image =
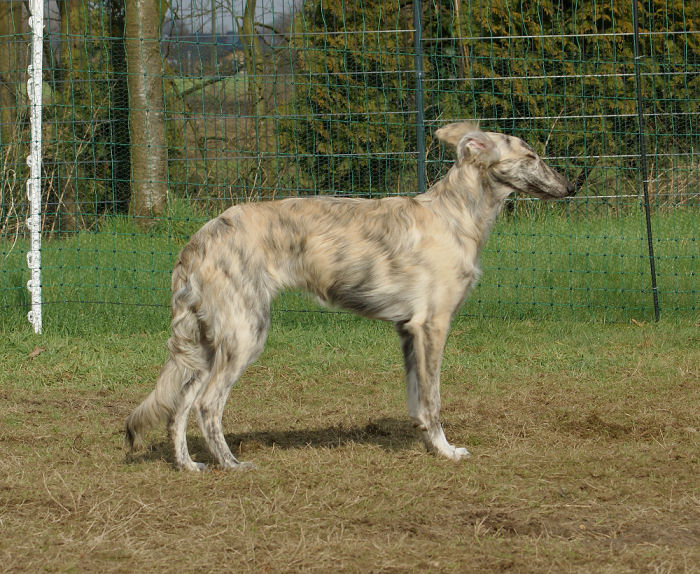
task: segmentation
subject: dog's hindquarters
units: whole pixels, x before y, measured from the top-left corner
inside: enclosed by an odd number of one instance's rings
[[[171,305],[172,309],[171,336],[168,342],[170,356],[161,370],[154,389],[126,420],[125,439],[128,450],[132,450],[140,445],[143,434],[157,425],[166,423],[175,444],[175,464],[182,468],[200,468],[190,459],[187,449],[185,437],[185,429],[189,410],[198,393],[204,373],[208,371],[209,362],[197,315],[197,311],[201,297],[199,287],[194,278],[188,276],[182,261],[178,261],[173,272],[172,285],[173,295]]]
[[[186,438],[187,422],[190,410],[194,410],[206,446],[219,465],[224,468],[246,468],[232,454],[226,442],[221,422],[225,404],[231,388],[245,369],[262,352],[270,322],[270,303],[272,296],[264,260],[246,245],[234,226],[219,219],[211,222],[196,234],[180,254],[173,273],[171,336],[168,343],[170,356],[162,369],[154,390],[126,421],[127,447],[136,444],[144,432],[159,423],[165,422],[174,448],[175,466],[189,470],[202,470],[205,465],[194,462],[189,455]]]

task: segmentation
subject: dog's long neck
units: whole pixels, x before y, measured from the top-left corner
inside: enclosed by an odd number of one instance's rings
[[[484,171],[473,165],[454,166],[449,171],[446,176],[431,187],[424,195],[432,210],[439,214],[450,223],[456,234],[474,241],[479,251],[485,242],[496,218],[504,205],[507,194],[499,193],[498,186]]]

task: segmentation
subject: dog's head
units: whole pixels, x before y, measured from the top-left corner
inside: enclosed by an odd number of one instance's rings
[[[435,137],[455,148],[458,168],[469,166],[478,168],[495,183],[501,193],[508,195],[513,192],[520,191],[544,199],[559,198],[574,195],[575,186],[545,163],[532,148],[519,138],[498,133],[481,131],[476,123],[467,121],[449,124],[436,130]]]

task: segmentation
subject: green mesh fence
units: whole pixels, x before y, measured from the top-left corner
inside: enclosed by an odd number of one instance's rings
[[[436,127],[453,120],[478,118],[483,128],[521,136],[580,187],[575,199],[548,204],[518,196],[508,204],[482,254],[483,277],[463,310],[468,314],[503,317],[593,318],[603,320],[649,320],[655,317],[645,208],[650,217],[659,308],[663,317],[697,317],[697,207],[700,194],[700,3],[693,0],[639,0],[639,59],[634,57],[633,1],[539,2],[480,0],[424,1],[420,10],[423,106],[417,110],[414,4],[389,0],[257,1],[89,2],[51,2],[47,4],[44,50],[42,281],[46,327],[87,311],[112,319],[133,314],[167,322],[170,270],[177,251],[203,222],[236,202],[321,194],[373,197],[419,193],[419,170],[425,170],[428,185],[444,174],[452,161],[430,135]],[[27,308],[26,161],[29,135],[26,93],[27,13],[21,2],[0,1],[0,308],[6,316],[20,316]],[[284,309],[314,311],[315,305],[290,292],[278,303]],[[426,157],[417,158],[418,130],[425,134]],[[640,125],[646,146],[646,158],[640,155]]]

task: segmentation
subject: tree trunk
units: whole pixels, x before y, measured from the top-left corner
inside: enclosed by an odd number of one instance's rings
[[[264,79],[263,75],[264,65],[262,52],[255,28],[255,20],[256,0],[247,0],[244,12],[241,33],[245,59],[245,64],[248,86],[248,97],[252,115],[256,117],[256,126],[265,110],[264,97]]]
[[[113,209],[115,213],[124,213],[128,212],[131,193],[130,186],[130,168],[131,164],[130,149],[129,118],[129,93],[127,67],[124,36],[125,32],[125,0],[111,0],[111,12],[112,40],[109,45],[112,76],[110,99],[111,103],[110,114],[110,128],[111,168],[110,172]]]
[[[18,36],[22,31],[22,2],[0,2],[0,143],[3,147],[12,143],[16,120],[18,116],[18,95],[20,88],[21,77],[24,71],[21,67],[22,61],[21,54],[25,46],[23,39],[18,41]]]
[[[468,61],[468,48],[467,39],[464,33],[461,12],[461,0],[454,0],[454,28],[458,38],[458,43],[460,50],[458,61],[459,63],[459,76],[467,83],[466,72],[466,65]]]
[[[58,129],[59,138],[67,143],[61,149],[58,184],[58,226],[58,232],[72,232],[78,229],[80,218],[80,204],[76,187],[77,171],[77,158],[75,152],[75,143],[70,144],[75,127],[72,122],[74,116],[71,71],[75,69],[73,60],[78,60],[83,41],[78,35],[81,28],[83,6],[74,0],[57,0],[60,18],[60,64],[57,76],[57,88],[64,112],[61,117]]]
[[[125,39],[128,74],[129,102],[129,119],[131,150],[131,210],[133,214],[149,223],[164,210],[167,200],[166,169],[167,155],[166,151],[161,56],[159,45],[159,35],[161,19],[160,0],[126,0]]]

